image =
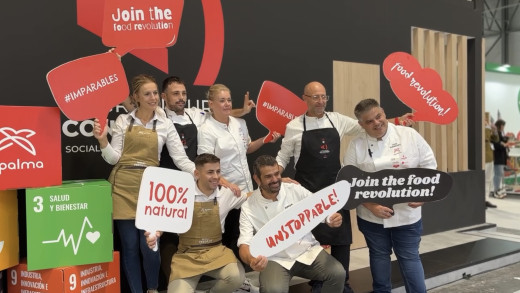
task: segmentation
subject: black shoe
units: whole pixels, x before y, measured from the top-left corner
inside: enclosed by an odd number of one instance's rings
[[[351,288],[349,284],[346,283],[344,289],[343,293],[354,293],[353,289]]]
[[[486,206],[487,207],[494,208],[498,207],[497,206],[488,201],[485,202]]]
[[[322,281],[312,280],[309,283],[309,284],[311,287],[311,293],[321,293],[321,288],[322,290],[323,283]]]

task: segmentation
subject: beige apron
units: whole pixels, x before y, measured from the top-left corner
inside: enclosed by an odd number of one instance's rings
[[[170,282],[176,279],[185,278],[203,274],[210,271],[220,268],[230,263],[236,263],[237,260],[233,252],[228,248],[221,244],[222,236],[218,203],[216,200],[208,202],[195,202],[192,226],[186,233],[179,235],[179,244],[177,252],[173,257],[171,265],[171,269]]]
[[[148,166],[158,166],[158,138],[156,130],[156,120],[154,120],[153,129],[147,129],[141,126],[135,126],[133,117],[125,134],[123,151],[120,159],[112,170],[108,180],[112,184],[113,212],[113,219],[135,219],[137,203],[142,176],[144,169]]]

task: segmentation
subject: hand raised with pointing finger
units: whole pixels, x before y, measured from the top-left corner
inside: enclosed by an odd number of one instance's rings
[[[250,100],[249,97],[249,92],[247,91],[244,97],[243,111],[243,115],[250,113],[253,107],[254,108],[256,106],[254,101]]]

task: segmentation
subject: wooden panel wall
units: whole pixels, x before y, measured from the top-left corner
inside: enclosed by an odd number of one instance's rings
[[[341,113],[350,117],[354,117],[354,107],[360,101],[367,98],[373,98],[380,101],[380,66],[377,65],[338,61],[333,61],[333,108],[335,112]],[[354,249],[367,246],[362,234],[357,227],[356,211],[352,209],[351,214],[353,238],[351,249]],[[351,139],[350,137],[344,137],[342,140],[340,157],[343,158],[344,153]]]
[[[433,150],[437,159],[438,169],[445,172],[468,171],[468,157],[467,153],[468,143],[468,125],[467,90],[468,74],[467,37],[463,36],[419,28],[412,28],[412,54],[423,67],[430,67],[438,72],[443,82],[443,89],[450,93],[457,103],[459,110],[458,118],[449,125],[439,125],[429,122],[419,122],[415,127],[429,143]]]

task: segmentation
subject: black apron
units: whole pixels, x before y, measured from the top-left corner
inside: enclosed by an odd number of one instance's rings
[[[188,124],[182,125],[174,122],[174,125],[176,129],[182,143],[187,156],[192,161],[194,161],[197,155],[197,150],[198,146],[197,141],[197,128],[190,116],[186,113],[192,124]],[[161,153],[160,167],[168,168],[177,170],[181,170],[174,163],[171,157],[165,144]]]
[[[325,114],[333,127],[306,131],[305,114],[303,117],[303,127],[300,156],[296,165],[295,179],[304,187],[313,193],[335,183],[337,175],[341,167],[340,160],[340,137],[337,130],[327,114]],[[331,228],[325,223],[321,223],[311,231],[316,239],[323,245],[350,245],[352,242],[352,236],[350,214],[348,210],[342,209],[338,212],[342,214],[343,220],[342,225],[337,228]]]

